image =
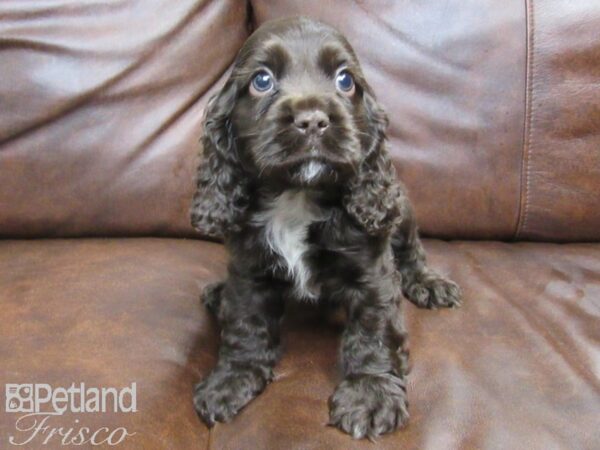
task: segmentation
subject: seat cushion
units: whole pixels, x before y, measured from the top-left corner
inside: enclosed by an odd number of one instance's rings
[[[196,418],[191,401],[192,385],[209,371],[217,355],[218,328],[197,300],[202,286],[224,276],[227,258],[222,246],[190,239],[115,239],[0,241],[0,308],[3,320],[0,330],[0,383],[47,383],[55,387],[83,383],[87,386],[120,388],[136,383],[137,413],[71,413],[50,418],[50,427],[126,428],[130,434],[121,448],[169,449],[196,448],[374,448],[368,442],[356,441],[327,425],[327,399],[340,379],[336,361],[340,328],[318,320],[316,312],[308,304],[292,307],[284,323],[285,353],[276,371],[277,379],[230,424],[218,424],[210,431]],[[409,376],[410,424],[406,429],[378,440],[379,448],[462,449],[468,448],[591,449],[600,442],[597,419],[600,411],[600,326],[600,244],[510,244],[486,242],[445,242],[432,240],[425,242],[432,266],[456,280],[464,288],[465,304],[460,310],[421,311],[406,303],[404,310],[411,340],[412,371]],[[16,430],[16,420],[24,414],[1,411],[0,416],[0,446],[6,447],[10,437],[23,441],[32,433]],[[38,448],[47,434],[35,436],[29,448]],[[53,436],[46,448],[60,448],[60,440]]]

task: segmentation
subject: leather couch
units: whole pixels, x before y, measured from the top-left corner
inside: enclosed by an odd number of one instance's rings
[[[48,429],[36,431],[9,410],[9,391],[0,414],[0,449],[38,433],[23,448],[68,448],[60,439],[69,430],[125,427],[130,435],[116,449],[328,449],[332,448],[475,449],[600,449],[600,3],[590,0],[400,0],[322,1],[155,0],[135,1],[0,1],[0,390],[8,383],[121,387],[136,383],[137,412],[79,413],[73,410],[49,418]],[[285,318],[285,353],[276,371],[277,379],[233,421],[208,430],[195,416],[191,400],[192,386],[215,364],[219,329],[198,301],[201,287],[224,276],[227,256],[220,244],[204,240],[189,226],[188,209],[193,191],[203,107],[222,81],[240,46],[256,26],[271,18],[297,14],[319,18],[340,28],[356,48],[367,76],[391,118],[389,136],[396,167],[413,200],[432,265],[458,282],[464,290],[464,307],[455,311],[423,311],[406,304],[406,321],[411,341],[410,425],[373,443],[353,440],[327,424],[327,399],[340,377],[335,363],[340,328],[322,323],[311,308],[299,305]],[[78,447],[94,448],[89,440]]]

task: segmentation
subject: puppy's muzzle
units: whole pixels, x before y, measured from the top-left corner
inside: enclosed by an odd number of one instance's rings
[[[302,110],[295,113],[294,120],[294,125],[300,133],[309,137],[322,136],[329,127],[330,123],[330,117],[326,112],[320,109],[313,109],[311,110]]]

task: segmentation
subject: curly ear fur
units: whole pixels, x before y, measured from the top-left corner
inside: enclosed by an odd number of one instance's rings
[[[381,235],[391,233],[396,225],[400,222],[407,200],[402,187],[396,178],[396,174],[385,143],[385,133],[388,123],[386,114],[369,92],[365,91],[363,100],[368,120],[368,134],[372,137],[370,145],[365,158],[358,168],[357,174],[350,183],[349,190],[344,199],[344,206],[349,214],[372,235]]]
[[[229,80],[220,93],[209,101],[204,122],[204,134],[201,141],[203,148],[203,157],[197,172],[197,186],[191,209],[191,223],[199,231],[208,237],[222,238],[230,232],[239,230],[239,224],[247,208],[249,199],[248,186],[248,179],[244,172],[239,160],[231,127],[230,116],[232,112],[237,98],[238,90],[234,81]]]

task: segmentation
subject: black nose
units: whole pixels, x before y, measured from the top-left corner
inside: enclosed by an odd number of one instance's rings
[[[314,134],[321,135],[328,127],[330,123],[329,116],[324,112],[320,110],[307,110],[296,113],[294,120],[294,125],[299,131],[305,134]]]

